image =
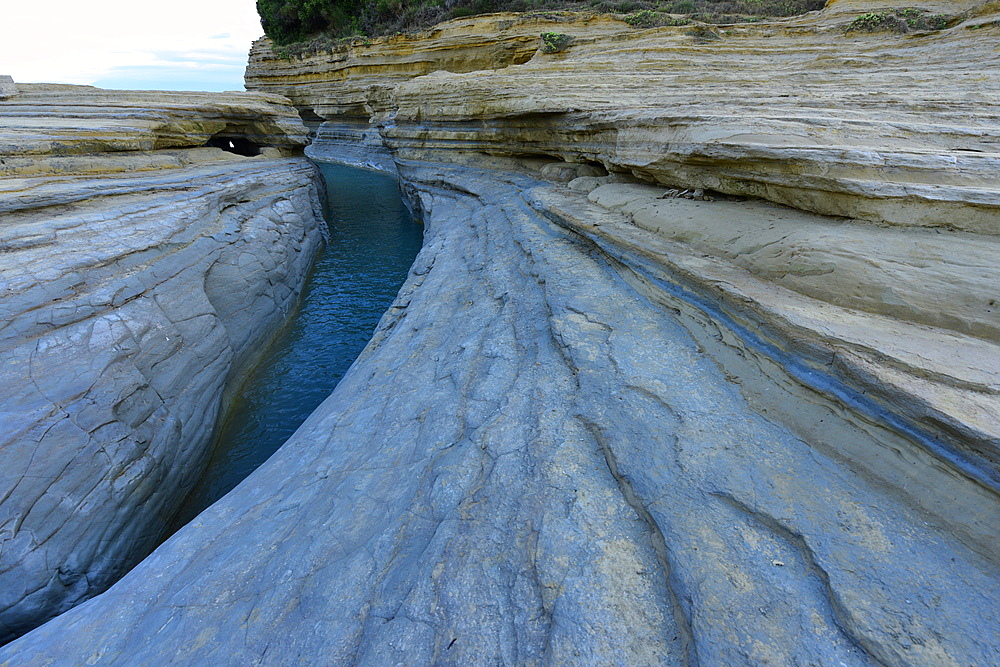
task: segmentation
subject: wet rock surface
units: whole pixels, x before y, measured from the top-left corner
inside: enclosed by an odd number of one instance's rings
[[[291,310],[322,237],[315,167],[303,158],[240,158],[219,149],[199,147],[215,128],[269,107],[278,121],[256,120],[260,133],[284,137],[273,150],[301,145],[303,131],[292,110],[265,96],[244,95],[246,107],[223,96],[192,94],[197,103],[178,120],[170,105],[185,106],[185,94],[118,93],[83,87],[21,85],[21,94],[1,106],[0,144],[18,147],[0,158],[0,265],[2,272],[0,351],[6,361],[0,369],[0,637],[6,641],[106,588],[155,547],[176,508],[202,471],[227,382],[236,380]],[[119,151],[126,134],[101,135],[96,128],[131,121],[138,136],[170,126],[173,151]],[[70,137],[91,142],[89,153],[57,136]],[[198,129],[181,148],[180,131],[193,125]],[[35,139],[29,146],[20,139],[29,132]],[[282,123],[296,132],[282,134]]]

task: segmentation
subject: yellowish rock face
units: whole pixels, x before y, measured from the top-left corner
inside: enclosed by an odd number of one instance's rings
[[[949,3],[952,28],[911,34],[847,31],[857,14],[877,8],[876,3],[844,0],[821,12],[770,23],[723,26],[695,25],[639,30],[611,17],[565,16],[556,21],[516,15],[493,15],[451,22],[420,35],[389,37],[343,47],[340,51],[281,59],[264,39],[254,45],[246,81],[250,88],[283,94],[328,121],[363,118],[384,126],[385,140],[401,155],[427,155],[446,148],[505,154],[554,156],[566,160],[595,162],[666,185],[701,188],[765,199],[819,213],[904,226],[946,227],[1000,235],[1000,198],[995,179],[996,146],[1000,143],[996,122],[1000,28],[998,3]],[[560,53],[544,54],[539,34],[550,30],[573,36],[572,45]],[[941,9],[931,1],[925,12]]]

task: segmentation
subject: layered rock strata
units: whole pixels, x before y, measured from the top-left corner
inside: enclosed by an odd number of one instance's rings
[[[997,534],[997,496],[927,452],[919,438],[901,435],[881,413],[861,414],[800,379],[746,331],[745,311],[698,295],[703,286],[680,271],[700,253],[673,254],[657,236],[589,202],[582,194],[505,171],[401,163],[403,177],[425,213],[426,241],[404,288],[369,345],[336,390],[272,459],[109,590],[0,651],[9,664],[156,662],[431,664],[990,664],[997,659],[999,564],[991,539]]]
[[[377,165],[390,150],[405,187],[428,224],[424,249],[370,344],[335,391],[271,460],[105,593],[0,650],[8,664],[163,662],[426,664],[715,664],[974,665],[1000,663],[1000,507],[996,284],[998,196],[997,2],[926,3],[927,10],[952,12],[946,30],[908,35],[846,31],[853,18],[882,6],[860,0],[839,0],[819,14],[771,24],[638,30],[614,19],[501,15],[457,21],[418,36],[397,36],[285,61],[259,41],[247,73],[249,85],[290,96],[318,132],[313,154]],[[565,52],[542,54],[537,34],[555,30],[576,38]]]
[[[483,154],[567,161],[566,176],[607,170],[632,185],[580,184],[598,204],[622,212],[669,243],[681,243],[781,294],[781,305],[759,292],[744,291],[739,298],[766,313],[762,320],[793,338],[806,338],[793,353],[833,367],[849,383],[901,417],[900,427],[928,433],[928,447],[985,485],[1000,489],[1000,378],[996,364],[998,340],[996,238],[1000,231],[1000,68],[1000,6],[995,2],[925,3],[911,12],[946,12],[944,30],[906,34],[851,30],[854,20],[867,11],[888,11],[876,2],[838,0],[819,13],[779,22],[725,26],[689,25],[637,31],[623,21],[607,17],[564,15],[495,15],[455,21],[421,35],[384,38],[326,53],[281,60],[263,39],[255,45],[247,75],[248,86],[290,95],[302,110],[325,117],[315,150],[336,153],[350,140],[372,146],[372,126],[398,158],[489,162]],[[529,60],[521,53],[506,66],[469,46],[478,42],[523,46],[529,34],[556,30],[575,37],[566,51],[546,54],[539,39]],[[701,279],[715,286],[721,279],[705,261]],[[708,204],[667,196],[671,192],[689,197],[730,200]],[[803,213],[745,201],[749,198],[787,205]]]
[[[7,640],[108,587],[157,544],[171,515],[203,470],[223,395],[292,309],[322,237],[316,170],[305,158],[280,157],[301,150],[306,131],[293,110],[279,98],[258,94],[132,93],[81,87],[19,84],[18,94],[0,104],[0,267],[2,274],[0,341],[0,458],[0,640]],[[264,155],[246,157],[205,145],[223,137]]]
[[[248,87],[287,95],[298,105],[332,122],[375,115],[391,145],[406,156],[437,149],[484,151],[504,155],[549,155],[576,162],[593,161],[661,183],[758,197],[816,212],[902,225],[946,226],[996,235],[1000,230],[996,185],[998,32],[1000,15],[996,3],[950,3],[952,27],[938,32],[911,34],[847,32],[854,16],[882,5],[869,2],[838,2],[821,14],[774,23],[725,26],[680,26],[638,31],[615,19],[502,15],[455,21],[427,34],[385,38],[332,53],[282,60],[263,39],[255,45],[247,75]],[[537,51],[522,65],[483,67],[480,59],[468,55],[468,44],[520,43],[533,34]],[[560,31],[576,38],[566,51],[546,55],[537,36],[542,31]]]

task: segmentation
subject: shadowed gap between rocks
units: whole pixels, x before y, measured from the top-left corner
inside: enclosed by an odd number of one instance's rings
[[[230,123],[223,129],[213,135],[204,145],[208,147],[215,147],[240,156],[249,157],[260,155],[263,149],[267,146],[251,138],[253,134],[245,127]]]
[[[209,465],[171,524],[171,535],[242,481],[283,444],[301,423],[332,391],[362,349],[405,278],[422,240],[422,226],[414,221],[401,197],[398,181],[389,174],[319,162],[326,186],[324,213],[329,230],[327,248],[319,255],[302,291],[300,304],[243,382],[220,425]]]

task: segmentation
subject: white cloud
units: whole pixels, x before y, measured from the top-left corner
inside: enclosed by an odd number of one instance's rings
[[[3,9],[3,26],[0,38],[0,74],[11,74],[15,81],[93,84],[117,88],[212,90],[241,90],[246,57],[252,41],[262,34],[254,0],[174,0],[161,4],[147,4],[131,0],[52,0],[16,3]]]

